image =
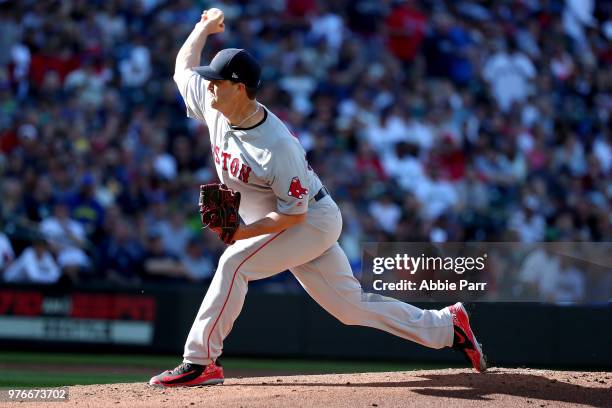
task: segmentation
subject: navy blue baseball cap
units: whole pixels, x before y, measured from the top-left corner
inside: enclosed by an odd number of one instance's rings
[[[221,50],[217,53],[208,66],[202,66],[193,68],[193,70],[208,80],[228,80],[242,83],[249,88],[259,88],[261,84],[260,75],[261,77],[261,67],[254,57],[244,49],[229,48]]]

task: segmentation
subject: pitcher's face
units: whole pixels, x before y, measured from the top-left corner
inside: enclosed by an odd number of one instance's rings
[[[231,110],[240,96],[240,90],[241,84],[226,80],[210,80],[207,88],[211,103],[211,107],[223,113]]]

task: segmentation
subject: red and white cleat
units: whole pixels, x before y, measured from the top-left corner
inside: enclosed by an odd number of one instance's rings
[[[151,378],[149,382],[150,386],[167,387],[192,386],[223,384],[224,380],[223,368],[219,365],[212,363],[206,366],[187,363],[182,363],[174,369],[165,371],[158,375]]]
[[[468,314],[462,303],[459,302],[449,307],[452,316],[454,327],[454,338],[452,348],[463,353],[471,363],[474,369],[479,372],[484,372],[487,368],[486,360],[480,344],[478,342],[470,326]]]

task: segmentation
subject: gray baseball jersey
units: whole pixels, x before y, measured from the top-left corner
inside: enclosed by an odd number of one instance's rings
[[[329,195],[319,200],[310,200],[321,189],[321,182],[306,162],[304,150],[280,120],[266,109],[264,119],[257,125],[246,129],[232,128],[222,114],[211,107],[206,95],[208,82],[197,73],[187,70],[174,76],[187,108],[188,116],[205,121],[209,129],[213,157],[220,180],[242,194],[240,213],[245,222],[250,223],[259,220],[272,211],[288,214],[308,213],[307,221],[282,231],[241,240],[228,247],[220,258],[217,269],[192,326],[186,342],[183,356],[185,362],[206,365],[216,360],[222,353],[223,343],[243,305],[249,282],[290,270],[311,297],[329,312],[344,323],[374,327],[433,348],[438,348],[451,345],[453,338],[452,318],[448,307],[441,310],[423,310],[390,298],[379,301],[365,301],[358,281],[354,278],[348,259],[337,242],[342,228],[342,218],[338,207]]]
[[[174,77],[187,107],[187,116],[207,122],[210,135],[211,147],[217,173],[221,182],[241,193],[240,215],[246,223],[257,221],[272,211],[277,211],[284,214],[301,214],[308,211],[309,198],[313,197],[323,187],[320,179],[307,163],[304,149],[279,118],[262,105],[265,116],[261,122],[249,128],[239,128],[231,126],[225,117],[218,111],[212,108],[207,97],[207,80],[189,69]]]

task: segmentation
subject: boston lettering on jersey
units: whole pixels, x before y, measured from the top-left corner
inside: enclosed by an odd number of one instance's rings
[[[222,170],[230,172],[233,176],[239,178],[243,183],[248,183],[249,176],[251,172],[251,167],[241,162],[238,157],[232,157],[230,153],[221,150],[218,146],[214,146],[213,153],[214,151],[214,159],[217,164],[222,165]]]

